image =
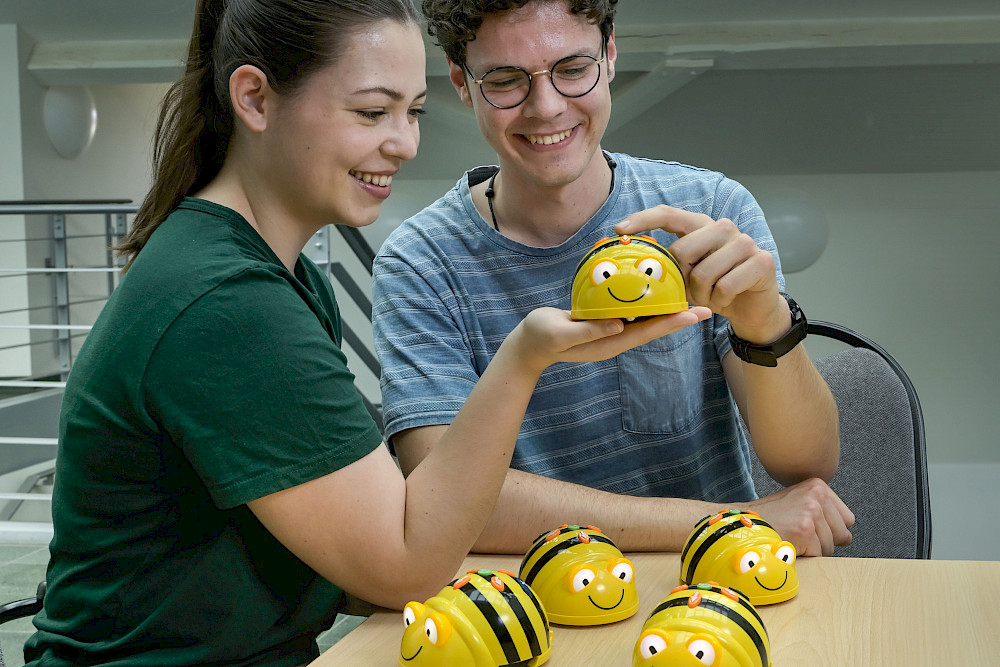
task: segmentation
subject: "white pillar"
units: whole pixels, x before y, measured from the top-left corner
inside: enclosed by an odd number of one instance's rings
[[[0,105],[0,201],[17,201],[25,198],[21,109],[20,100],[21,78],[24,74],[23,42],[16,25],[0,24],[0,90],[6,91],[8,102]],[[0,327],[0,378],[15,378],[28,376],[31,372],[30,337],[28,329],[11,329]],[[28,325],[27,277],[0,273],[0,325]],[[26,264],[25,223],[24,216],[0,216],[0,269],[24,268]]]

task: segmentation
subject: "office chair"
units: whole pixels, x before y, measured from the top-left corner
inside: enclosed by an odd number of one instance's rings
[[[13,601],[8,603],[0,604],[0,625],[13,620],[21,618],[34,616],[37,612],[41,610],[46,589],[46,582],[42,581],[38,586],[34,597]],[[1,646],[0,649],[0,667],[5,667],[5,662]]]
[[[923,417],[916,391],[905,372],[887,351],[865,336],[834,323],[817,321],[808,323],[807,334],[835,339],[851,347],[814,361],[815,365],[828,384],[838,405],[841,447],[840,465],[829,485],[855,514],[856,522],[851,530],[853,538],[851,545],[836,548],[835,555],[849,557],[930,558],[931,522]],[[751,473],[759,496],[768,495],[784,488],[767,474],[751,448]]]

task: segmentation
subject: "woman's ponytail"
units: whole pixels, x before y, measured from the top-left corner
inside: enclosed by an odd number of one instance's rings
[[[168,89],[161,106],[153,142],[153,162],[152,185],[139,208],[131,229],[116,251],[127,257],[124,273],[158,226],[177,206],[185,196],[199,189],[212,180],[221,168],[232,130],[232,112],[216,95],[213,57],[214,43],[229,0],[198,0],[194,25],[183,76]]]

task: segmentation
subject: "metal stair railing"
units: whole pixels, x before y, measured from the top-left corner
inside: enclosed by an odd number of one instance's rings
[[[14,350],[29,356],[32,372],[22,375],[0,375],[0,475],[24,473],[26,477],[13,492],[0,487],[0,541],[35,540],[46,532],[46,524],[15,520],[15,515],[26,502],[51,502],[51,493],[37,493],[36,488],[51,479],[57,443],[58,408],[76,350],[89,331],[97,314],[117,285],[123,260],[115,257],[112,250],[123,238],[138,207],[127,200],[35,201],[0,202],[0,249],[7,244],[24,244],[27,259],[29,246],[44,245],[42,266],[0,266],[0,335],[6,330],[28,331],[28,342],[0,343],[0,354]],[[330,229],[335,227],[370,278],[374,252],[358,229],[333,225],[321,229],[304,251],[370,321],[372,304],[346,266],[331,256]],[[354,351],[363,366],[377,378],[381,370],[372,349],[344,322],[344,343]],[[22,278],[28,306],[14,307],[4,303],[5,280]],[[98,293],[82,294],[73,280],[103,274],[107,277]],[[367,396],[361,391],[365,405],[381,428],[380,396]],[[24,234],[11,234],[6,220],[13,216],[24,216]],[[18,418],[14,415],[28,409],[37,411],[44,404],[44,414]],[[81,318],[77,309],[90,308],[94,317]],[[19,322],[3,323],[3,315],[21,318]],[[44,346],[52,346],[52,355],[44,353]],[[40,289],[37,282],[46,279],[48,284]],[[95,221],[103,223],[101,230],[93,227]]]
[[[58,407],[76,349],[90,330],[93,320],[79,315],[83,309],[98,312],[117,284],[120,267],[111,250],[127,232],[128,219],[138,208],[128,200],[0,201],[0,244],[6,252],[0,270],[0,334],[6,331],[28,332],[26,337],[4,341],[0,348],[8,360],[17,358],[16,369],[4,368],[0,382],[0,472],[8,481],[0,492],[0,541],[11,542],[46,540],[51,531],[51,521],[22,521],[14,517],[27,503],[51,503],[51,493],[38,493],[37,489],[52,478],[57,441]],[[26,507],[27,513],[41,517],[42,511]],[[23,473],[24,479],[18,484],[16,478]],[[24,261],[11,261],[12,254]]]

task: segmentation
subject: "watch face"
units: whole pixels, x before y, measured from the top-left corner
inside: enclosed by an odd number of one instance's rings
[[[772,350],[756,349],[752,348],[748,350],[749,361],[753,364],[768,367],[777,367],[777,354]]]

